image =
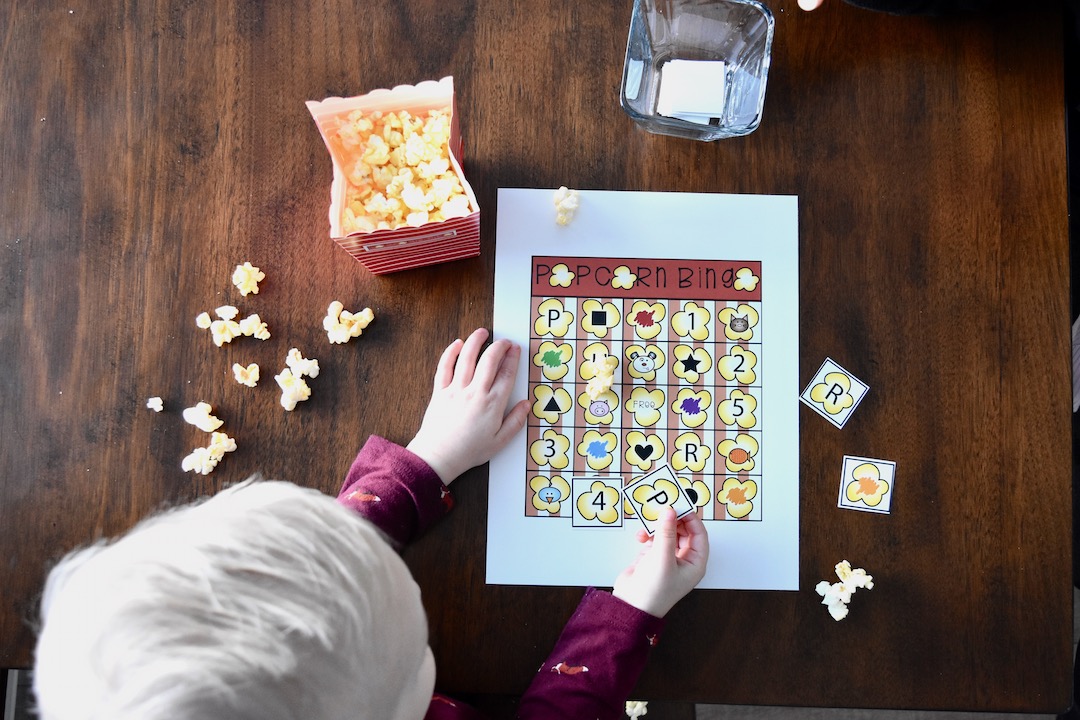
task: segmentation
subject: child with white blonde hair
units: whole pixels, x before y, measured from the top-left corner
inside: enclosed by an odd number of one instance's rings
[[[337,499],[287,483],[250,480],[196,503],[149,517],[120,538],[71,553],[49,574],[42,601],[42,624],[35,655],[34,690],[43,720],[226,720],[409,720],[481,717],[473,708],[434,694],[435,671],[420,591],[397,551],[452,508],[449,486],[459,474],[488,460],[525,426],[527,399],[507,410],[521,348],[501,339],[480,353],[488,334],[482,329],[449,345],[439,362],[432,397],[419,432],[406,448],[372,436],[354,461]],[[618,577],[612,593],[590,589],[519,705],[520,718],[618,718],[670,608],[702,579],[708,554],[707,535],[696,516],[676,523],[673,512],[664,517],[655,538],[640,537],[644,549],[635,563]]]

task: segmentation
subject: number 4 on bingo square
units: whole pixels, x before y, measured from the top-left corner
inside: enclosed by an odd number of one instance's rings
[[[668,465],[664,465],[643,476],[624,488],[623,492],[627,500],[633,506],[636,516],[642,521],[649,536],[654,534],[661,512],[665,506],[673,507],[679,519],[695,511],[695,506],[678,482]]]

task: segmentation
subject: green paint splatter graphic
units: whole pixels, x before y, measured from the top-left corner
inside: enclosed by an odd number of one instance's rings
[[[556,368],[563,364],[561,358],[561,353],[557,350],[549,350],[544,353],[541,360],[543,364],[550,368]]]

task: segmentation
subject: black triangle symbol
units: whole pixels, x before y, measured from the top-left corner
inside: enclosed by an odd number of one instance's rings
[[[547,412],[562,412],[562,409],[557,402],[553,395],[549,400],[544,409]]]

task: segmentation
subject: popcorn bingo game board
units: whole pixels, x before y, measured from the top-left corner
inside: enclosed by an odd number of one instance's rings
[[[498,212],[494,333],[524,347],[514,397],[527,396],[532,404],[525,432],[491,462],[487,582],[513,584],[609,585],[637,553],[636,530],[651,527],[661,503],[701,515],[709,531],[712,550],[703,588],[796,589],[798,578],[798,302],[797,199],[786,197],[585,191],[574,220],[564,227],[555,224],[551,190],[500,189]],[[610,387],[594,385],[605,363],[611,376]]]

